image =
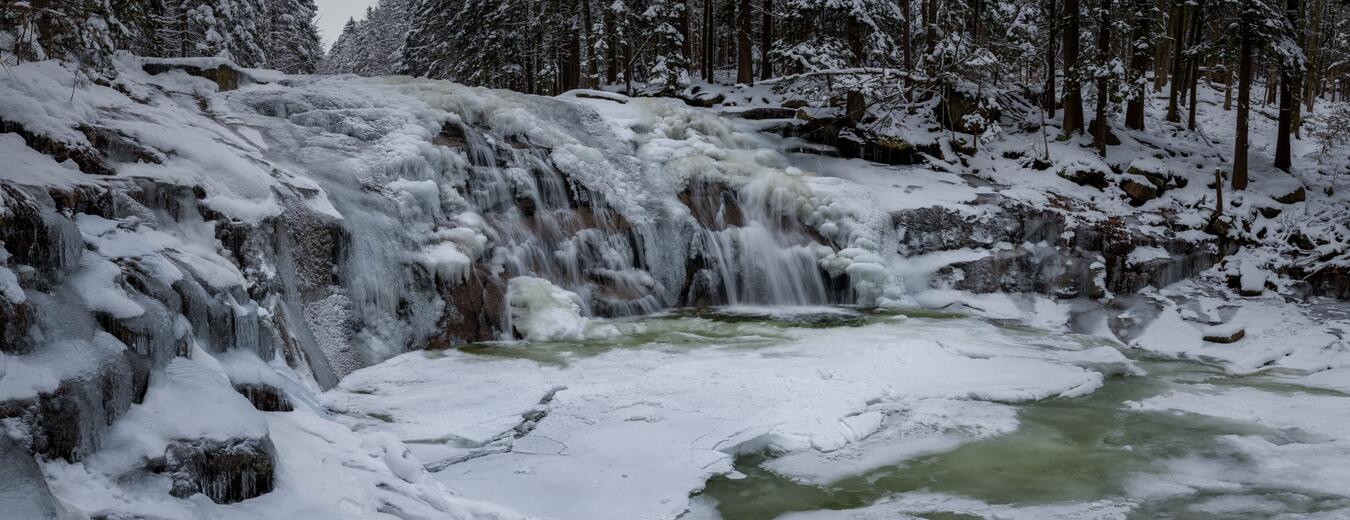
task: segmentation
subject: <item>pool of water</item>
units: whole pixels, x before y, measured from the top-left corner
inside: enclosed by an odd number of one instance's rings
[[[821,483],[776,472],[774,461],[786,454],[763,452],[738,455],[732,473],[714,476],[690,497],[696,506],[684,515],[685,519],[764,520],[779,518],[840,519],[869,518],[1186,518],[1209,519],[1258,518],[1350,518],[1350,483],[1340,486],[1299,480],[1342,475],[1326,468],[1350,466],[1350,440],[1335,440],[1298,422],[1272,423],[1252,417],[1176,411],[1140,403],[1177,394],[1211,394],[1237,390],[1290,402],[1316,395],[1350,406],[1350,395],[1289,384],[1287,374],[1232,375],[1217,366],[1198,361],[1157,358],[1097,338],[1054,333],[1008,323],[994,323],[999,335],[1033,348],[1064,349],[1067,342],[1087,348],[1114,345],[1140,370],[1108,376],[1102,387],[1087,395],[1015,404],[1018,427],[1010,433],[958,441],[947,448]],[[471,345],[461,350],[486,358],[517,358],[562,367],[621,348],[687,353],[704,348],[761,351],[821,329],[851,330],[879,323],[904,323],[898,330],[945,330],[977,323],[959,314],[911,310],[868,311],[850,308],[796,308],[736,307],[682,311],[625,320],[598,320],[587,341],[527,344],[506,342]],[[1306,475],[1251,448],[1252,442],[1275,451],[1294,448],[1301,458],[1288,464],[1316,464]]]
[[[819,486],[780,475],[765,466],[775,454],[759,453],[738,458],[735,474],[713,477],[697,496],[725,520],[768,520],[793,512],[839,510],[838,518],[855,518],[847,513],[891,497],[913,492],[937,493],[974,499],[984,503],[1017,507],[1112,500],[1130,504],[1130,518],[1270,518],[1275,516],[1325,513],[1327,518],[1350,518],[1346,497],[1310,493],[1295,486],[1215,486],[1222,489],[1192,489],[1178,495],[1151,489],[1158,479],[1177,472],[1178,461],[1199,461],[1217,467],[1243,467],[1249,455],[1218,441],[1227,436],[1254,436],[1282,445],[1300,442],[1301,431],[1276,429],[1256,422],[1226,420],[1202,415],[1139,410],[1135,404],[1151,397],[1192,388],[1249,388],[1290,395],[1311,394],[1339,396],[1343,394],[1286,384],[1262,375],[1232,376],[1217,367],[1194,361],[1152,358],[1125,350],[1146,373],[1108,377],[1102,389],[1081,398],[1054,399],[1018,406],[1019,429],[1014,433],[971,442],[948,452],[925,456]],[[915,515],[922,518],[983,518],[991,515],[929,510]],[[1020,335],[1032,343],[1050,333],[1009,324],[1004,332]],[[957,318],[957,314],[901,313],[929,319]],[[891,518],[895,516],[861,516],[857,518]],[[1343,459],[1333,464],[1350,464],[1350,459]]]

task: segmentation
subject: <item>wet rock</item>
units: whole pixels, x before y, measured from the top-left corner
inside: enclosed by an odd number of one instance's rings
[[[30,331],[33,321],[32,309],[25,303],[14,304],[4,297],[0,295],[0,352],[13,355],[23,355],[33,352],[36,345]]]
[[[249,400],[257,410],[269,412],[286,412],[294,409],[286,395],[282,390],[271,385],[260,383],[242,383],[233,385],[234,389]]]
[[[27,448],[0,432],[0,484],[0,514],[6,518],[18,520],[54,520],[65,517],[64,512],[55,500],[48,487],[43,473],[36,460]]]
[[[449,304],[438,325],[439,333],[427,339],[426,348],[432,350],[450,348],[459,344],[495,339],[506,319],[505,284],[486,267],[477,264],[472,273],[464,283],[442,289],[443,299]]]
[[[441,130],[433,139],[432,143],[439,146],[454,147],[462,147],[466,145],[465,129],[461,124],[453,123],[443,125]]]
[[[102,353],[92,363],[100,368],[93,373],[62,381],[54,391],[40,394],[37,397],[0,401],[0,420],[11,420],[23,425],[28,434],[29,447],[33,452],[42,456],[76,462],[98,449],[101,444],[103,435],[112,422],[129,408],[133,402],[144,396],[144,382],[148,380],[148,366],[136,367],[130,359],[119,354]]]
[[[691,182],[689,187],[679,194],[679,200],[688,208],[695,219],[705,228],[711,230],[721,230],[731,226],[745,226],[745,219],[735,191],[723,183],[697,180]]]
[[[172,441],[166,449],[164,459],[164,469],[172,480],[171,495],[184,499],[200,492],[218,504],[234,503],[263,495],[273,489],[274,464],[273,460],[275,450],[269,437],[259,439],[239,438],[222,441],[202,439]]]
[[[72,220],[54,210],[55,202],[45,193],[30,193],[5,184],[0,184],[6,203],[6,213],[0,215],[0,240],[11,257],[10,264],[22,264],[35,268],[37,275],[37,289],[42,290],[59,284],[65,275],[77,265],[84,248],[82,236]]]

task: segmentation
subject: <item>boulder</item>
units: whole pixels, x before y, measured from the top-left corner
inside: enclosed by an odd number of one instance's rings
[[[0,433],[0,483],[0,513],[6,518],[30,520],[54,520],[65,516],[49,490],[43,473],[34,457],[28,449],[10,439],[7,435]]]
[[[1156,198],[1159,194],[1159,189],[1153,184],[1149,182],[1141,182],[1132,178],[1126,178],[1121,181],[1119,186],[1126,194],[1130,199],[1131,205],[1136,206],[1141,206],[1148,201]]]
[[[175,70],[180,70],[190,75],[207,79],[216,83],[219,91],[224,92],[238,89],[246,77],[242,70],[235,65],[224,60],[203,60],[199,62],[167,60],[150,60],[143,65],[143,70],[149,74],[156,75]]]
[[[1238,323],[1229,323],[1216,325],[1208,327],[1204,330],[1203,337],[1204,341],[1227,344],[1236,342],[1242,339],[1245,335],[1245,330],[1243,326]]]
[[[1306,191],[1304,187],[1300,187],[1289,193],[1276,197],[1272,197],[1278,202],[1284,204],[1292,204],[1305,201],[1306,199]]]
[[[272,491],[274,474],[274,448],[270,438],[264,437],[259,439],[239,438],[222,441],[204,439],[178,440],[171,442],[166,450],[162,467],[172,480],[171,495],[184,499],[200,492],[218,504],[234,503],[259,496]]]
[[[1106,173],[1098,170],[1078,170],[1062,169],[1057,173],[1059,177],[1063,178],[1081,186],[1090,186],[1103,191],[1109,184]]]
[[[281,412],[292,411],[293,407],[286,396],[284,391],[271,385],[260,383],[242,383],[233,385],[234,389],[249,400],[256,410],[271,412]]]

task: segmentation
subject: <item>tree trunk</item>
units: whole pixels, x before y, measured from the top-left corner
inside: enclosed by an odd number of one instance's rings
[[[593,31],[593,24],[590,0],[582,0],[581,4],[583,13],[583,18],[585,42],[585,51],[587,66],[587,72],[584,86],[588,88],[594,88],[597,84],[599,79],[598,68],[598,62],[595,50],[595,43]]]
[[[1290,171],[1292,165],[1291,140],[1295,112],[1298,108],[1294,95],[1299,89],[1301,85],[1301,80],[1298,76],[1297,68],[1287,63],[1281,62],[1279,112],[1277,136],[1277,142],[1274,166],[1286,172]],[[1297,33],[1298,27],[1300,6],[1298,0],[1286,0],[1285,16],[1290,25]]]
[[[703,39],[703,68],[704,78],[706,82],[710,83],[714,82],[715,55],[716,51],[715,34],[716,36],[714,11],[716,0],[704,0]]]
[[[1126,106],[1125,126],[1130,129],[1141,130],[1145,128],[1144,110],[1147,93],[1145,84],[1146,80],[1145,75],[1148,68],[1151,55],[1150,49],[1142,45],[1148,39],[1149,18],[1147,13],[1150,7],[1150,0],[1134,0],[1134,9],[1136,16],[1130,42],[1132,49],[1130,68],[1131,72],[1129,79],[1133,82],[1130,87],[1132,95]]]
[[[613,10],[607,7],[605,9],[605,16],[606,36],[607,40],[606,47],[606,83],[612,85],[617,82],[619,66],[618,49],[619,46],[616,33],[617,30]]]
[[[762,80],[767,80],[773,77],[773,69],[771,57],[773,47],[774,33],[773,35],[774,17],[773,10],[774,4],[773,0],[764,0],[762,17],[761,22],[761,57],[760,76]],[[908,49],[908,42],[906,42],[906,49]]]
[[[1062,101],[1064,113],[1063,120],[1063,130],[1065,135],[1081,132],[1083,127],[1083,118],[1078,61],[1079,57],[1079,0],[1065,0],[1065,15],[1067,19],[1063,40],[1063,48],[1065,67],[1065,77],[1064,92]]]
[[[1049,27],[1047,49],[1045,60],[1046,75],[1044,91],[1041,104],[1048,113],[1048,117],[1054,118],[1057,109],[1056,82],[1057,43],[1059,22],[1056,15],[1057,0],[1046,0],[1046,22]]]
[[[1106,156],[1108,124],[1105,117],[1106,113],[1107,102],[1110,95],[1108,77],[1103,74],[1099,74],[1097,80],[1097,91],[1095,113],[1094,144],[1102,157]],[[1100,0],[1099,21],[1097,44],[1097,61],[1099,66],[1106,67],[1110,59],[1111,0]]]
[[[625,85],[625,93],[631,96],[633,93],[632,84],[634,80],[634,62],[633,47],[631,42],[625,42],[623,46],[624,75]]]
[[[693,53],[692,48],[693,40],[690,9],[690,3],[686,0],[679,1],[680,17],[681,50],[685,72],[692,78],[694,69],[693,60]]]
[[[1189,69],[1187,74],[1189,99],[1188,108],[1189,112],[1187,124],[1189,130],[1196,130],[1197,101],[1197,92],[1199,72],[1199,66],[1202,56],[1197,52],[1188,59]],[[1191,16],[1191,32],[1189,40],[1193,46],[1199,46],[1202,34],[1203,16],[1206,8],[1204,0],[1200,0]]]
[[[1248,123],[1250,104],[1250,93],[1253,73],[1252,54],[1252,39],[1245,21],[1240,30],[1239,72],[1235,137],[1235,145],[1232,176],[1231,182],[1234,190],[1245,190],[1248,184]]]
[[[1304,100],[1307,110],[1310,114],[1314,109],[1315,99],[1319,93],[1317,81],[1322,52],[1320,49],[1323,39],[1322,35],[1324,30],[1323,21],[1323,6],[1324,0],[1311,0],[1309,11],[1309,22],[1305,30],[1305,43],[1303,47],[1308,51],[1308,65],[1304,80]]]
[[[752,85],[754,81],[753,68],[753,55],[752,38],[753,30],[752,17],[750,12],[751,0],[740,0],[737,9],[737,83]]]
[[[936,15],[936,0],[923,0],[923,19],[925,27],[925,39],[926,53],[931,56],[936,47],[937,38]]]
[[[1171,59],[1171,81],[1169,89],[1169,97],[1166,115],[1166,120],[1170,122],[1180,122],[1178,105],[1183,63],[1183,53],[1185,46],[1185,7],[1179,5],[1173,8],[1173,16],[1175,20],[1173,26],[1172,41],[1173,53]]]
[[[1169,63],[1168,59],[1170,55],[1172,42],[1169,40],[1174,32],[1173,25],[1176,21],[1171,10],[1166,7],[1169,0],[1156,0],[1156,10],[1160,13],[1167,13],[1167,37],[1161,38],[1156,47],[1153,92],[1161,92],[1166,83],[1168,77]]]
[[[1233,78],[1234,76],[1232,68],[1225,65],[1225,80],[1224,103],[1223,107],[1224,111],[1228,111],[1232,110],[1233,86]]]
[[[911,8],[912,0],[899,0],[902,16],[901,36],[902,40],[902,55],[904,71],[907,73],[913,73],[912,36],[912,10]],[[912,89],[912,82],[908,76],[905,80],[905,85],[907,89]],[[907,93],[907,99],[909,99],[908,92]]]
[[[1266,66],[1265,75],[1265,88],[1264,103],[1271,106],[1277,102],[1277,79],[1279,75],[1278,69],[1275,65]]]

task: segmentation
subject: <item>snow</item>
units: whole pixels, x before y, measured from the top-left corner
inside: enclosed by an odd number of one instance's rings
[[[133,318],[145,314],[145,309],[133,299],[117,281],[123,272],[117,265],[98,255],[83,255],[80,260],[80,270],[71,277],[68,284],[80,297],[90,311],[105,313],[115,318]]]
[[[1003,404],[1078,395],[1101,386],[1100,365],[1128,371],[1129,362],[1113,349],[1094,350],[1078,342],[1045,337],[1034,346],[993,326],[972,320],[882,319],[861,327],[791,329],[673,317],[654,321],[613,323],[623,334],[602,341],[639,342],[632,347],[608,348],[575,344],[496,346],[479,355],[453,351],[407,354],[350,375],[322,399],[358,431],[387,431],[399,437],[435,470],[436,479],[472,498],[506,505],[524,513],[558,518],[615,519],[676,516],[688,507],[688,497],[711,475],[730,472],[733,456],[764,450],[790,454],[780,471],[825,480],[920,454],[950,449],[969,440],[1015,429],[1016,419]]]
[[[1153,260],[1166,259],[1170,259],[1171,255],[1164,249],[1158,247],[1148,246],[1134,248],[1128,256],[1126,262],[1130,265],[1135,265],[1145,263]]]
[[[11,255],[3,246],[0,242],[0,296],[2,296],[11,304],[17,305],[22,303],[26,300],[26,296],[22,288],[19,284],[18,276],[11,269],[6,266]]]
[[[558,287],[546,279],[522,276],[513,278],[508,282],[507,299],[511,318],[510,325],[528,341],[552,341],[579,340],[583,337],[586,321],[581,315],[580,298],[577,294]]]
[[[1230,452],[1235,459],[1249,461],[1245,466],[1209,461],[1182,459],[1171,461],[1174,473],[1165,479],[1189,488],[1203,490],[1253,486],[1341,496],[1350,495],[1350,469],[1338,464],[1324,464],[1329,460],[1344,460],[1350,453],[1350,397],[1299,392],[1279,392],[1250,388],[1202,387],[1196,390],[1178,391],[1147,399],[1136,404],[1140,410],[1193,414],[1252,424],[1258,427],[1220,438],[1222,448]]]
[[[1239,269],[1240,277],[1240,288],[1244,294],[1258,294],[1264,292],[1267,279],[1267,275],[1264,269],[1252,261],[1248,260],[1242,262]]]
[[[1025,506],[991,504],[970,498],[926,492],[912,492],[889,498],[864,508],[839,511],[820,511],[800,513],[792,513],[778,517],[782,520],[863,520],[917,519],[927,518],[936,513],[945,513],[991,519],[1008,520],[1122,520],[1129,518],[1134,506],[1129,502],[1105,500],[1087,503],[1052,504]]]
[[[1220,324],[1210,326],[1204,329],[1203,334],[1206,337],[1229,338],[1245,330],[1241,323],[1233,322],[1229,323]]]

